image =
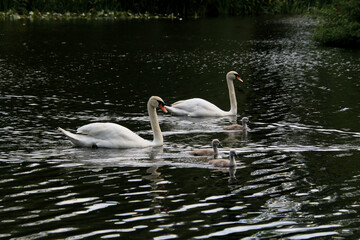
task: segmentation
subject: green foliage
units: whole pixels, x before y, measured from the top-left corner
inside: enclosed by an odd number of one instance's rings
[[[291,13],[298,13],[307,11],[312,7],[319,7],[330,0],[320,0],[316,1],[310,0],[155,0],[151,1],[147,0],[0,0],[0,10],[5,12],[11,9],[20,14],[24,14],[37,11],[41,13],[48,12],[64,13],[68,12],[75,13],[89,13],[101,11],[110,12],[122,12],[160,14],[167,15],[172,14],[177,16],[186,17],[216,16],[221,15],[251,15],[268,14]]]
[[[360,0],[245,0],[134,0],[0,0],[0,19],[10,18],[11,19],[31,18],[54,19],[63,18],[67,19],[76,18],[137,18],[162,17],[170,18],[179,17],[201,17],[208,16],[212,17],[221,15],[226,16],[277,14],[300,13],[314,12],[316,15],[320,15],[320,22],[314,34],[314,39],[324,45],[350,47],[360,47]]]
[[[328,7],[318,11],[321,17],[321,23],[317,27],[314,36],[315,40],[319,42],[324,45],[332,46],[349,47],[353,47],[360,48],[360,0],[348,0],[346,1],[337,1]]]

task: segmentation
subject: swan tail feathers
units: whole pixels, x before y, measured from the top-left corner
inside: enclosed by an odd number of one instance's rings
[[[91,143],[88,141],[86,139],[87,136],[86,135],[74,134],[59,127],[58,130],[62,132],[75,146],[88,147],[93,147],[97,145],[95,143]]]

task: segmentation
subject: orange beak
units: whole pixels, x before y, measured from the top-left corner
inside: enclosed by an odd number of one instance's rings
[[[160,106],[159,104],[160,109],[164,112],[167,113],[168,112],[165,107],[165,106],[161,104]]]
[[[236,76],[236,79],[242,82],[244,81],[238,76]]]

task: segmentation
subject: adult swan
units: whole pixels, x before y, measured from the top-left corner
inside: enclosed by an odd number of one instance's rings
[[[76,135],[61,128],[59,128],[70,140],[75,146],[84,147],[90,147],[95,148],[99,147],[104,148],[138,148],[163,145],[163,138],[159,124],[156,109],[158,107],[162,109],[166,114],[165,103],[161,98],[156,96],[151,96],[147,104],[147,107],[151,125],[154,136],[153,141],[149,141],[144,139],[127,128],[117,124],[111,123],[92,123],[78,128]]]
[[[230,111],[224,111],[219,108],[215,105],[203,99],[199,98],[195,98],[184,100],[178,101],[174,103],[170,106],[166,106],[166,109],[171,113],[175,115],[185,115],[191,117],[205,117],[218,116],[222,116],[237,115],[237,104],[234,87],[234,83],[233,82],[235,79],[243,82],[238,73],[234,71],[227,72],[226,78],[229,92],[230,103],[230,107],[231,105]]]

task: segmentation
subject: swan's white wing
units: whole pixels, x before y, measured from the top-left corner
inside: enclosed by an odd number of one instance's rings
[[[140,147],[159,146],[163,144],[163,139],[158,121],[156,112],[156,108],[159,107],[166,112],[163,108],[165,104],[161,98],[157,96],[151,96],[147,104],[150,121],[153,131],[154,137],[154,141],[149,141],[144,139],[133,132],[127,128],[117,124],[111,123],[96,123],[88,124],[79,128],[76,134],[71,133],[60,128],[58,129],[61,131],[77,146],[90,147],[120,148],[131,148]]]
[[[63,131],[65,135],[67,135],[74,144],[78,146],[93,147],[91,146],[110,148],[123,148],[140,147],[144,147],[151,146],[152,142],[149,141],[142,138],[127,128],[117,124],[111,123],[91,123],[93,124],[88,124],[81,127],[77,130],[77,134],[67,134]]]
[[[95,142],[92,138],[86,135],[78,134],[74,134],[61,128],[57,128],[65,135],[66,135],[75,146],[84,147],[93,147]]]
[[[215,105],[203,99],[199,98],[191,98],[193,99],[184,100],[176,102],[169,107],[166,108],[171,112],[176,115],[185,115],[193,117],[197,117],[218,116],[223,116],[228,115],[228,113],[222,110]]]
[[[77,129],[77,133],[79,134],[88,135],[98,139],[103,139],[116,138],[122,136],[126,137],[130,137],[133,135],[137,135],[127,128],[117,124],[111,123],[92,123],[83,126]]]

